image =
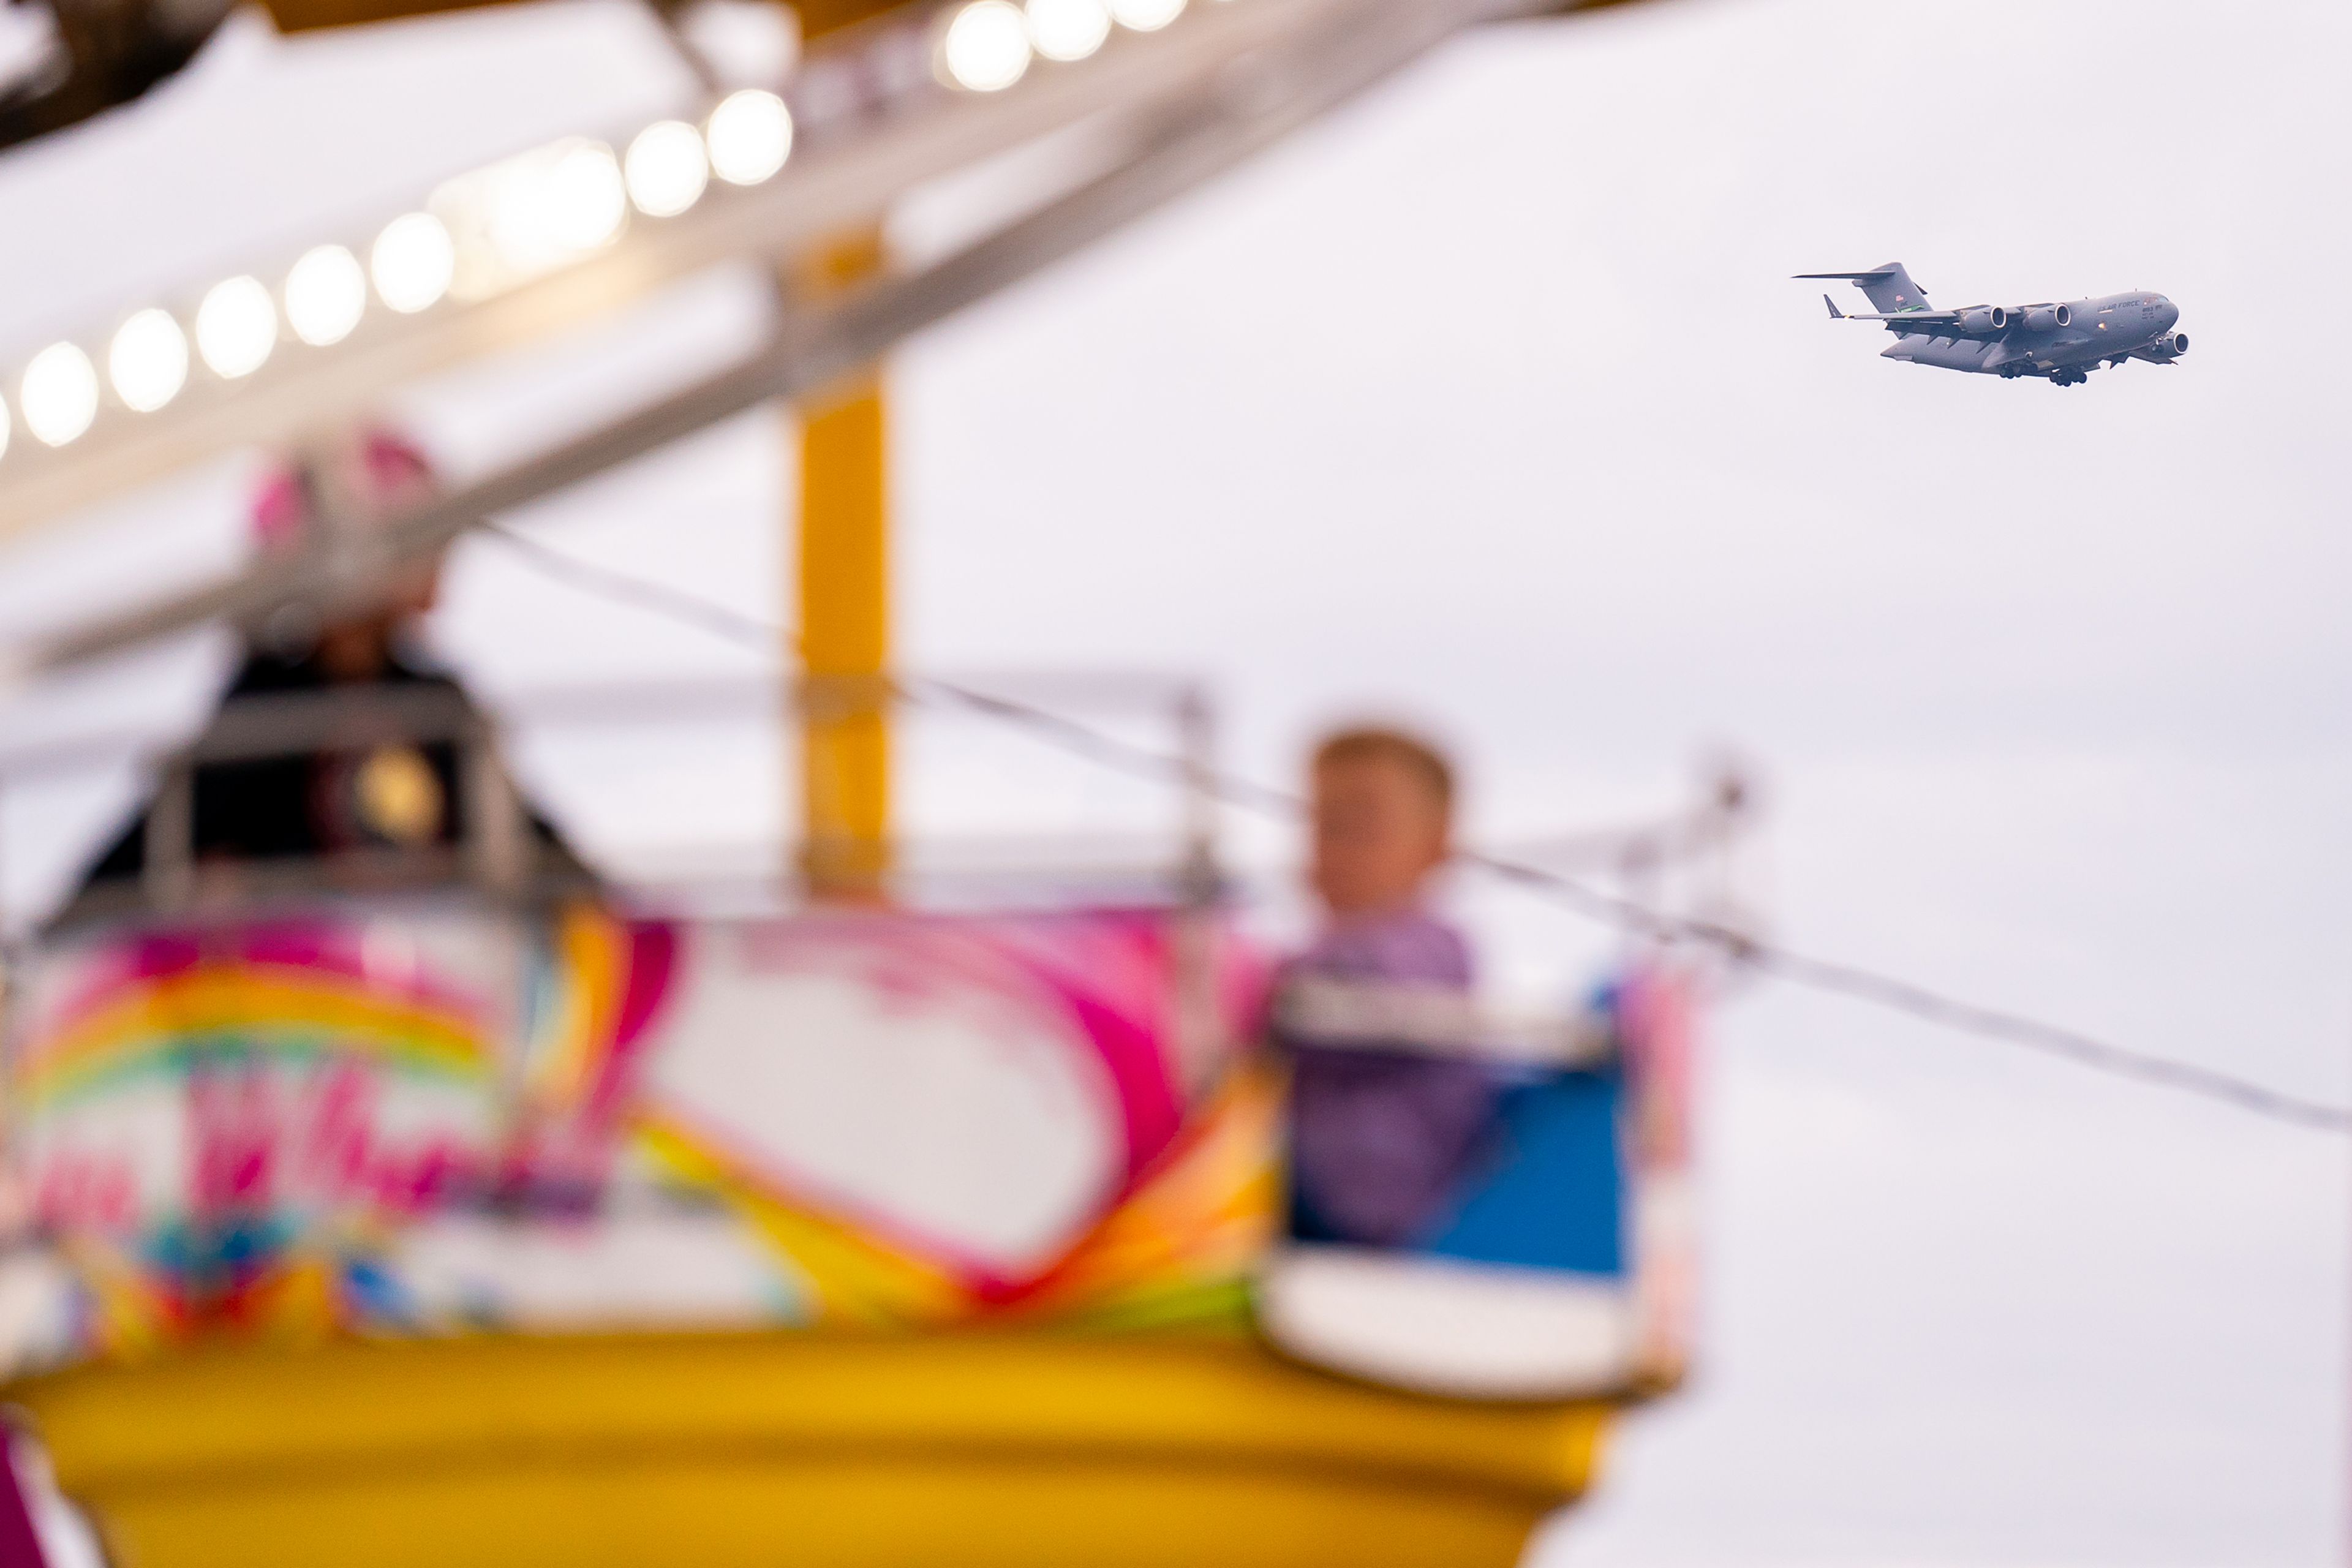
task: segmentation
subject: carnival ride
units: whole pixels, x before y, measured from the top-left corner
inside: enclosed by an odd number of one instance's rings
[[[1192,187],[1468,26],[1524,9],[1413,0],[966,0],[843,16],[809,13],[793,78],[606,141],[581,135],[449,181],[368,235],[333,239],[44,348],[5,381],[0,532],[30,531],[215,456],[257,447],[315,454],[399,383],[598,321],[719,262],[759,258],[780,279],[771,336],[733,367],[370,525],[314,462],[326,521],[310,544],[197,592],[9,650],[23,681],[210,620],[262,629],[376,604],[394,573],[504,511],[771,399],[802,404],[797,729],[805,818],[792,863],[677,883],[560,874],[537,846],[502,762],[522,725],[427,697],[305,694],[238,702],[193,742],[136,748],[156,783],[137,875],[47,916],[8,961],[7,1156],[29,1223],[0,1267],[21,1489],[55,1542],[70,1497],[123,1563],[626,1562],[1509,1562],[1542,1514],[1583,1490],[1612,1410],[1674,1385],[1689,1353],[1688,1033],[1693,978],[1665,944],[1642,945],[1585,1008],[1522,1017],[1395,986],[1265,993],[1265,968],[1231,921],[1207,704],[1182,686],[1121,693],[1166,722],[1169,744],[1126,751],[1172,785],[1175,822],[1141,864],[1059,869],[959,899],[889,821],[892,724],[926,699],[1066,740],[1094,732],[1001,691],[910,678],[889,663],[879,358],[895,342]],[[1475,1060],[1498,1086],[1496,1140],[1427,1232],[1394,1247],[1349,1247],[1302,1234],[1284,1196],[1281,1068],[1250,1046],[1267,1017],[1287,1047]],[[204,767],[319,749],[435,744],[461,753],[466,833],[448,847],[223,868],[191,853],[190,782]],[[894,259],[875,237],[892,204],[927,181],[1045,146],[1041,194],[945,256]],[[1738,801],[1725,794],[1665,829],[1607,841],[1636,860],[1721,848]],[[0,781],[122,759],[121,737],[0,757]],[[573,694],[572,714],[608,722],[627,693]],[[638,694],[670,721],[698,698]]]

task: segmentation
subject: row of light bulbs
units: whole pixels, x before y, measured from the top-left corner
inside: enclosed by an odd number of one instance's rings
[[[608,245],[626,224],[630,208],[654,219],[678,216],[699,201],[712,175],[737,186],[761,184],[782,169],[793,149],[793,125],[787,105],[774,94],[749,88],[721,100],[700,126],[664,120],[640,132],[619,158],[604,143],[575,139],[451,182],[423,209],[396,217],[379,233],[363,263],[352,249],[332,243],[310,249],[289,268],[277,292],[250,274],[219,282],[200,300],[187,331],[170,310],[151,306],[121,322],[103,353],[104,385],[131,412],[152,413],[171,404],[187,385],[195,357],[221,381],[236,381],[261,369],[288,331],[304,344],[325,349],[351,336],[374,299],[396,315],[415,315],[451,297],[479,299]],[[1184,0],[966,0],[939,33],[938,70],[948,85],[974,92],[998,92],[1020,81],[1035,58],[1063,64],[1086,59],[1104,46],[1115,26],[1147,34],[1168,26],[1184,12]],[[94,425],[103,400],[100,364],[78,343],[62,341],[34,355],[20,378],[16,404],[26,430],[47,447],[62,447],[79,439]],[[0,395],[0,458],[5,456],[13,428],[8,400]]]
[[[680,121],[662,121],[640,132],[619,158],[603,142],[572,140],[448,184],[425,207],[392,220],[369,247],[365,259],[341,245],[318,246],[293,263],[277,291],[249,274],[226,279],[205,293],[187,323],[160,306],[140,310],[121,322],[98,361],[78,342],[59,342],[35,354],[19,378],[15,405],[26,430],[46,446],[60,448],[81,437],[96,422],[105,389],[134,414],[162,410],[186,388],[196,358],[221,381],[237,381],[262,368],[288,331],[303,344],[324,349],[355,331],[374,300],[395,314],[414,316],[450,297],[478,298],[600,248],[619,236],[633,208],[655,219],[680,215],[698,202],[713,176],[736,186],[761,184],[782,169],[793,146],[793,121],[785,103],[772,93],[746,89],[721,100],[699,128]],[[0,457],[5,457],[14,426],[9,402],[0,396]]]
[[[941,73],[952,85],[977,92],[999,91],[1020,81],[1034,57],[1060,64],[1086,59],[1105,45],[1115,24],[1136,32],[1153,32],[1171,25],[1182,14],[1188,0],[971,0],[954,12],[941,36],[940,57]]]

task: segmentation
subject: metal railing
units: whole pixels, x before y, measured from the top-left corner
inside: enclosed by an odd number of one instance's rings
[[[493,714],[451,686],[364,685],[243,696],[224,702],[193,740],[173,741],[126,731],[83,734],[0,751],[0,802],[23,786],[130,768],[148,781],[136,875],[88,879],[58,918],[69,921],[141,914],[225,913],[288,899],[457,886],[496,902],[536,901],[593,889],[641,902],[731,909],[788,908],[803,900],[827,847],[803,841],[774,850],[713,843],[668,877],[594,872],[537,822],[513,781],[507,756],[511,744],[602,729],[677,731],[683,726],[901,705],[903,683],[807,676],[782,682],[750,679],[546,689],[515,697]],[[1120,834],[1034,832],[909,838],[902,847],[894,889],[919,908],[943,890],[959,905],[999,889],[1035,898],[1114,895],[1165,903],[1212,903],[1228,889],[1217,847],[1218,810],[1204,784],[1213,772],[1215,727],[1206,697],[1191,683],[1147,677],[998,677],[996,689],[1046,689],[1065,706],[1145,720],[1167,734],[1175,814],[1164,829]],[[205,858],[197,840],[196,781],[205,770],[395,745],[454,752],[457,833],[426,845],[341,848],[309,856]],[[0,903],[0,932],[12,928],[12,913]]]

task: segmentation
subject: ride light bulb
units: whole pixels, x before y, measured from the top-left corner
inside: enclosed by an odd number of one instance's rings
[[[151,307],[134,313],[123,322],[111,341],[108,354],[108,374],[117,396],[129,407],[142,413],[158,410],[175,397],[185,383],[189,366],[189,352],[185,334],[169,311]]]
[[[721,179],[737,185],[755,184],[771,177],[784,166],[794,141],[793,121],[787,106],[775,94],[747,88],[731,94],[713,109],[707,124],[706,134],[711,168]]]
[[[340,245],[320,246],[305,254],[289,273],[284,289],[285,315],[299,338],[313,347],[328,347],[341,342],[356,328],[366,306],[367,280],[355,256]]]
[[[1036,53],[1048,60],[1066,63],[1082,60],[1096,52],[1107,39],[1112,21],[1101,0],[1027,0],[1024,10],[1028,37]]]
[[[584,142],[566,150],[548,171],[541,195],[549,237],[563,250],[581,254],[599,247],[616,237],[626,219],[627,195],[620,168],[610,149],[599,143]]]
[[[625,176],[629,196],[639,211],[654,217],[667,217],[687,211],[701,195],[708,185],[709,163],[701,137],[692,126],[677,121],[665,121],[647,127],[634,139],[625,155]]]
[[[381,232],[371,251],[370,269],[378,297],[396,313],[413,314],[432,307],[446,294],[456,273],[455,246],[446,228],[438,218],[427,213],[413,212],[394,220]]]
[[[972,0],[955,14],[942,38],[940,62],[947,79],[954,85],[975,92],[992,92],[1013,86],[1025,73],[1032,53],[1027,24],[1022,11],[1006,0]]]
[[[1111,15],[1122,26],[1136,32],[1152,32],[1167,26],[1181,16],[1185,7],[1186,0],[1108,0]]]
[[[100,389],[96,370],[88,355],[76,344],[61,342],[44,350],[26,365],[20,388],[19,405],[27,428],[48,447],[62,447],[81,436],[93,422],[99,404]]]
[[[205,296],[194,321],[198,352],[209,368],[225,379],[237,379],[252,373],[267,361],[274,348],[278,330],[276,306],[268,289],[251,276],[240,276],[218,284]]]

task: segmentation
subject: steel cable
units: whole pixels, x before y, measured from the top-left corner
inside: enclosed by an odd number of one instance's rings
[[[2025,1015],[1952,997],[1900,977],[1795,952],[1716,921],[1674,915],[1536,865],[1467,850],[1456,859],[1591,919],[1644,935],[1706,944],[1748,969],[1806,989],[1848,997],[1966,1034],[1999,1040],[2109,1075],[2186,1092],[2289,1124],[2336,1132],[2352,1131],[2352,1110],[2314,1100],[2213,1069],[2137,1050]],[[1200,779],[1180,756],[1137,744],[1036,705],[929,678],[897,678],[891,689],[908,700],[942,702],[1013,726],[1070,754],[1132,774],[1174,784],[1204,784],[1221,802],[1260,814],[1296,820],[1306,808],[1298,795],[1223,773]],[[492,521],[483,528],[551,580],[763,650],[798,643],[787,628],[681,590],[584,560]]]

